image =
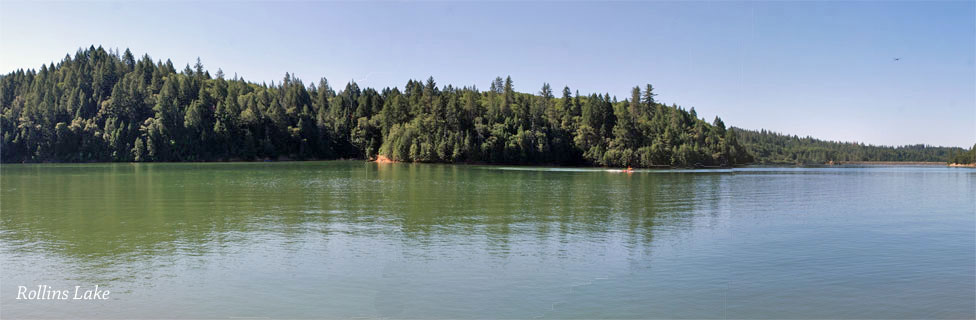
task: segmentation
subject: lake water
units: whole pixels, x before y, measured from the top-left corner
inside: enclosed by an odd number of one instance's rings
[[[226,318],[243,317],[308,318],[975,318],[976,311],[976,169],[935,167],[755,168],[707,171],[640,171],[628,174],[587,169],[414,164],[380,164],[351,161],[322,162],[154,164],[83,164],[1,165],[0,170],[0,318]],[[18,286],[36,288],[39,284],[61,289],[99,287],[110,291],[110,300],[17,300]]]

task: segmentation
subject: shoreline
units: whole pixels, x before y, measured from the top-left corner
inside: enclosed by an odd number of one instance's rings
[[[163,163],[167,164],[182,163],[254,163],[287,162],[336,161],[362,161],[370,163],[384,164],[405,163],[409,164],[414,163],[462,165],[507,166],[532,166],[555,167],[592,168],[601,168],[616,169],[625,167],[588,166],[584,165],[563,165],[548,163],[529,164],[521,163],[492,163],[470,162],[406,162],[394,160],[388,157],[379,155],[373,158],[303,159],[294,159],[286,157],[281,157],[277,159],[267,159],[269,158],[251,160],[233,159],[194,161],[164,161],[130,162],[99,161],[89,162],[0,162],[0,166],[5,165],[32,164],[90,164],[123,163],[135,164],[144,163]],[[839,161],[819,164],[758,163],[753,163],[729,166],[710,167],[712,166],[675,167],[664,165],[649,167],[634,167],[634,169],[655,170],[684,169],[730,169],[753,166],[794,167],[842,166],[851,165],[906,166],[939,166],[976,168],[976,163],[970,164],[961,164],[941,162],[911,161]]]
[[[943,166],[947,165],[947,162],[923,161],[836,161],[832,161],[827,163],[827,165],[912,165],[939,166]]]
[[[377,157],[373,160],[368,161],[370,162],[381,163],[385,164],[386,163],[397,163],[400,161],[396,161],[388,157],[381,155],[377,155]]]

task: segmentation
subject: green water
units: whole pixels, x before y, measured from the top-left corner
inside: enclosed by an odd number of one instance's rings
[[[352,161],[284,163],[4,165],[0,168],[0,318],[352,318],[976,318],[976,169],[936,167],[760,168],[708,171],[639,171],[631,174],[582,169],[402,164],[383,165]],[[18,287],[88,288],[95,285],[111,291],[109,300],[17,300]]]

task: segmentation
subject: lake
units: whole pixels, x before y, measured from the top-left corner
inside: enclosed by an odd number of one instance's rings
[[[904,167],[746,168],[727,170],[640,170],[631,174],[594,169],[417,164],[380,164],[357,161],[318,162],[106,164],[5,164],[0,167],[0,318],[351,318],[975,318],[976,308],[976,169],[939,167]],[[40,284],[59,289],[98,287],[110,291],[109,300],[17,300],[19,285],[35,290]]]

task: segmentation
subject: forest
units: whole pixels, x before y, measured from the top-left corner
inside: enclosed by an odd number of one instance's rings
[[[153,61],[147,54],[138,59],[127,49],[123,52],[91,47],[65,56],[60,62],[42,65],[38,70],[18,70],[0,77],[0,125],[2,140],[0,159],[4,162],[205,161],[283,159],[371,159],[382,156],[400,162],[454,162],[653,167],[729,166],[753,162],[751,157],[737,141],[736,134],[717,117],[710,123],[698,117],[695,110],[656,102],[653,86],[634,87],[631,98],[620,100],[605,93],[582,95],[566,87],[559,91],[544,83],[536,94],[517,93],[512,78],[495,78],[485,92],[473,87],[438,86],[434,79],[408,81],[403,88],[361,88],[353,81],[335,90],[325,78],[308,85],[287,73],[279,83],[257,84],[235,76],[229,79],[221,69],[212,74],[199,61],[178,71],[171,61]]]
[[[718,116],[710,122],[698,117],[696,110],[656,101],[653,85],[633,87],[629,98],[619,100],[606,93],[581,94],[566,87],[559,91],[544,83],[536,93],[516,92],[513,79],[496,77],[484,92],[475,87],[439,86],[432,77],[424,81],[408,80],[403,88],[361,88],[353,81],[336,90],[325,78],[309,85],[286,72],[282,81],[257,84],[236,76],[228,77],[219,69],[212,74],[199,61],[178,71],[170,60],[154,60],[147,55],[137,59],[128,48],[123,52],[93,46],[36,69],[18,70],[0,76],[0,159],[3,163],[44,162],[250,161],[255,160],[362,159],[384,158],[406,162],[483,163],[631,167],[724,167],[753,163],[778,163],[799,164],[835,161],[948,161],[953,156],[965,160],[965,149],[922,146],[889,147],[824,141],[769,132],[727,128]]]
[[[832,161],[838,162],[877,161],[943,162],[947,162],[957,154],[963,154],[966,150],[956,147],[938,147],[926,145],[886,146],[867,145],[862,143],[827,141],[809,137],[802,137],[763,130],[756,131],[734,127],[729,130],[737,132],[738,141],[755,159],[756,163],[763,164],[823,164]]]
[[[950,163],[959,164],[976,164],[976,143],[967,151],[960,151],[954,152],[953,156],[949,160]]]

